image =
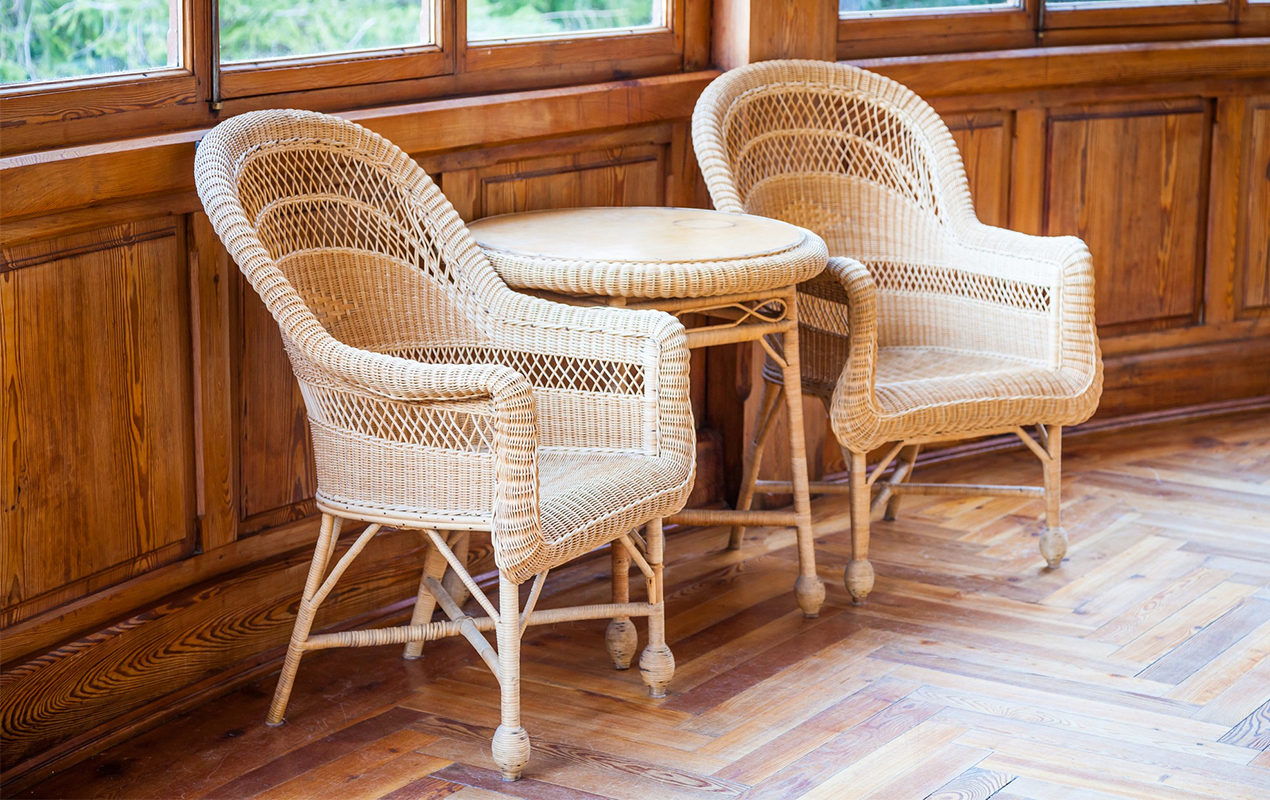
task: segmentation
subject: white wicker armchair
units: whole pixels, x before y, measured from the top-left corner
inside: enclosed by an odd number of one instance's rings
[[[962,162],[949,131],[931,107],[901,84],[855,67],[815,61],[767,61],[728,72],[706,88],[693,115],[694,146],[717,209],[766,215],[811,229],[826,239],[831,255],[827,272],[799,287],[803,390],[823,399],[849,466],[853,555],[844,578],[852,597],[860,602],[872,589],[874,574],[868,559],[870,515],[882,505],[893,520],[901,494],[1036,495],[1046,499],[1046,521],[1039,545],[1048,567],[1057,568],[1068,545],[1059,521],[1061,426],[1083,422],[1094,412],[1101,392],[1102,370],[1094,319],[1092,263],[1084,243],[1073,237],[1042,238],[986,226],[975,215]],[[922,444],[1001,433],[1016,433],[1043,464],[1043,487],[916,484],[908,481]],[[756,483],[755,451],[761,452],[782,374],[767,365],[757,433],[747,455],[742,501],[747,503]],[[866,455],[888,444],[880,464],[866,477]],[[780,482],[757,481],[757,490],[784,489]],[[812,493],[842,490],[838,485],[812,484]],[[889,479],[877,479],[893,463]],[[1035,424],[1035,438],[1023,428]]]
[[[281,724],[299,660],[305,651],[342,646],[406,644],[406,657],[418,657],[424,641],[454,634],[467,637],[500,681],[502,717],[492,748],[505,779],[518,778],[530,752],[519,709],[519,643],[525,625],[610,617],[609,648],[617,668],[628,667],[637,641],[629,616],[649,616],[649,642],[639,664],[653,696],[662,696],[675,667],[663,633],[661,518],[681,508],[692,485],[695,452],[683,328],[663,312],[573,308],[528,297],[507,289],[436,185],[407,155],[379,136],[336,117],[297,111],[263,111],[242,115],[219,125],[200,143],[195,166],[198,191],[219,236],[277,320],[308,410],[318,474],[322,528],[268,722]],[[411,625],[309,636],[315,612],[341,575],[381,526],[417,529],[430,541]],[[614,604],[534,611],[548,569],[611,541],[615,553]],[[473,530],[490,531],[500,578],[498,608],[484,596],[452,549]],[[488,614],[468,617],[440,581],[449,565]],[[343,520],[370,523],[327,575]],[[632,559],[648,579],[648,603],[629,602],[626,571]],[[525,609],[519,606],[518,585],[536,578]],[[450,620],[430,621],[438,602]],[[496,630],[497,652],[481,635]],[[629,533],[647,522],[646,538]]]

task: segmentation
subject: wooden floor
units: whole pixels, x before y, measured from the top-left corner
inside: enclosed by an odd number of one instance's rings
[[[668,699],[648,700],[637,671],[614,672],[603,651],[603,622],[569,624],[530,632],[524,650],[523,709],[535,751],[522,782],[502,785],[488,753],[498,714],[496,683],[463,640],[432,644],[421,662],[402,661],[397,648],[326,653],[303,662],[286,727],[269,730],[262,723],[274,678],[258,682],[48,779],[25,797],[199,798],[484,798],[503,793],[521,797],[717,798],[1077,798],[1270,798],[1270,416],[1263,412],[1067,440],[1064,515],[1073,545],[1060,571],[1045,572],[1036,549],[1040,503],[1024,499],[909,498],[898,522],[874,525],[875,591],[865,606],[852,607],[840,579],[849,548],[844,500],[817,501],[818,550],[829,599],[819,620],[804,621],[790,593],[795,559],[791,533],[751,530],[742,552],[721,552],[726,533],[697,530],[669,540],[668,631],[679,667]],[[1006,453],[928,467],[918,478],[1002,482],[1040,472],[1030,456]],[[559,573],[541,605],[606,597],[605,557]]]

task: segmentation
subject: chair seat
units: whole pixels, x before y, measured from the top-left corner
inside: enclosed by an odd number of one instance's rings
[[[865,432],[841,431],[847,445],[870,449],[878,441],[893,441],[924,436],[967,435],[1037,422],[1064,424],[1080,420],[1088,385],[1075,385],[1070,376],[1037,362],[951,348],[921,347],[879,347],[877,352],[875,388],[879,429],[868,428],[867,441],[856,439]],[[815,339],[818,348],[811,375],[804,374],[803,392],[830,400],[837,386],[836,376],[846,359],[845,340],[809,333],[808,339]],[[763,370],[766,378],[780,384],[780,372],[769,362]]]
[[[692,484],[692,465],[673,470],[669,459],[626,453],[613,453],[561,448],[545,448],[539,451],[540,504],[544,537],[549,547],[549,561],[562,563],[610,541],[650,518],[660,518],[679,510]]]
[[[927,347],[881,347],[878,352],[875,390],[883,427],[895,438],[963,432],[1016,425],[1022,421],[1047,422],[1062,414],[1063,407],[1080,396],[1083,387],[1070,385],[1070,379],[1059,371],[1035,362],[977,352]]]

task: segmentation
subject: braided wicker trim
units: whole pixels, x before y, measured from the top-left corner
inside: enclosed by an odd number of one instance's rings
[[[796,245],[788,249],[755,257],[709,262],[668,262],[655,264],[635,262],[589,261],[538,256],[530,257],[489,248],[485,252],[508,285],[518,288],[546,290],[565,294],[641,298],[696,298],[774,289],[807,280],[820,272],[827,257],[827,247],[819,237],[809,233]]]

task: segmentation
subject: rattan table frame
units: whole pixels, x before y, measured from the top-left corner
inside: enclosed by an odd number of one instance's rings
[[[731,526],[728,549],[740,549],[745,526],[787,527],[795,529],[799,559],[799,572],[794,588],[797,603],[807,618],[817,618],[825,597],[825,586],[816,569],[802,401],[796,284],[719,295],[675,298],[568,294],[518,284],[516,277],[500,269],[505,281],[516,290],[569,305],[623,307],[635,310],[657,310],[672,314],[685,323],[688,350],[757,341],[782,371],[784,382],[780,392],[765,394],[751,445],[746,448],[741,491],[735,509],[685,509],[664,519],[664,523],[694,526]],[[782,398],[788,415],[791,493],[794,499],[793,510],[752,510],[754,478],[763,453],[760,432],[770,426]],[[497,268],[511,255],[482,241],[480,222],[472,224],[472,233]],[[707,324],[688,327],[693,315],[707,318]],[[623,264],[626,269],[638,269],[641,264]],[[541,271],[544,261],[539,259],[534,266]]]

